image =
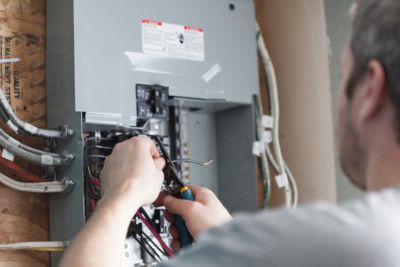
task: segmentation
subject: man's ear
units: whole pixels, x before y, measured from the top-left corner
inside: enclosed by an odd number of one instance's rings
[[[364,82],[365,89],[362,95],[362,100],[360,104],[360,113],[361,120],[365,121],[370,119],[376,115],[380,111],[383,106],[384,102],[387,98],[388,91],[384,67],[379,61],[375,60],[371,60],[368,64],[368,68]]]

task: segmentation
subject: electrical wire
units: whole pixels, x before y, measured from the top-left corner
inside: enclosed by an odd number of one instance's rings
[[[156,229],[156,226],[150,217],[147,213],[145,209],[142,206],[140,209],[139,207],[139,212],[144,216],[154,229]]]
[[[166,243],[165,243],[157,232],[151,225],[143,215],[139,212],[137,212],[136,215],[146,226],[156,239],[157,240],[168,255],[170,257],[174,256],[174,254],[173,252]]]
[[[69,241],[65,241],[61,242],[57,241],[58,242],[54,241],[53,242],[49,241],[50,242],[24,242],[18,243],[0,244],[0,250],[23,250],[44,251],[50,251],[48,252],[62,251],[68,247],[69,245]]]
[[[264,180],[264,183],[267,182],[268,188],[264,187],[264,190],[268,190],[270,194],[270,188],[271,184],[270,179],[270,175],[268,163],[268,160],[271,162],[273,168],[274,168],[275,172],[279,173],[280,169],[267,142],[264,143],[265,150],[261,153],[260,158],[261,164],[261,171],[267,181]],[[298,189],[293,174],[285,161],[285,173],[287,174],[292,190],[292,202],[291,207],[296,208],[298,204]],[[255,96],[256,115],[257,137],[258,141],[262,139],[262,135],[263,129],[261,125],[261,118],[263,114],[260,96]],[[264,202],[264,207],[268,206],[267,205],[268,197],[271,195],[266,195]],[[265,154],[267,159],[267,160],[264,160]]]
[[[34,164],[42,166],[55,166],[68,165],[72,160],[74,158],[72,154],[68,154],[62,155],[39,150],[26,146],[10,136],[0,128],[0,146],[2,147],[11,153],[28,161]]]
[[[158,259],[158,261],[162,261],[162,257],[155,249],[152,244],[153,244],[160,250],[157,245],[153,242],[149,236],[145,236],[143,230],[140,234],[141,238],[147,246],[152,251],[153,255],[157,257]],[[165,256],[164,253],[163,255]]]
[[[162,253],[162,255],[167,256],[167,252],[166,254],[165,250],[163,250],[153,241],[151,237],[150,237],[144,232],[142,232],[142,236],[143,234],[145,238],[150,241],[150,242],[158,251]]]
[[[65,129],[59,130],[54,130],[42,129],[35,126],[27,122],[25,122],[19,118],[17,116],[14,112],[7,99],[0,87],[0,103],[2,111],[1,114],[6,121],[7,125],[17,133],[22,130],[25,133],[36,136],[48,138],[60,138],[64,139],[68,138],[73,135],[74,132],[70,129],[66,127],[62,127]]]
[[[269,168],[267,155],[265,150],[263,150],[260,155],[259,161],[261,166],[261,175],[264,188],[264,199],[263,203],[261,207],[266,208],[270,199],[271,191],[271,177]],[[255,96],[256,118],[256,136],[257,140],[261,140],[262,142],[263,134],[263,129],[261,123],[261,119],[263,112],[262,113],[262,108],[261,101],[259,96]]]
[[[208,166],[213,163],[213,160],[210,160],[206,162],[204,162],[192,159],[186,158],[181,158],[183,159],[178,159],[171,161],[174,163],[180,163],[184,162],[191,163],[196,165],[203,166],[203,167]]]
[[[51,252],[63,252],[66,250],[63,248],[34,248],[29,250],[36,251]]]
[[[65,179],[61,181],[44,182],[36,183],[27,183],[16,181],[10,178],[5,175],[0,173],[0,183],[4,184],[6,186],[15,190],[24,192],[41,193],[53,193],[64,192],[67,188],[73,184],[72,181]]]
[[[298,204],[298,190],[296,182],[294,178],[294,176],[287,164],[285,162],[285,171],[287,174],[290,182],[293,189],[293,201],[292,208],[296,208]],[[273,167],[276,172],[280,171],[277,163],[268,144],[267,143],[266,148],[267,156]]]
[[[4,158],[0,156],[0,166],[2,166],[8,169],[14,173],[16,177],[24,182],[36,182],[36,183],[40,182],[44,182],[43,178],[30,173],[25,170],[21,167],[15,163]],[[0,148],[0,153],[1,155],[2,151]]]
[[[269,97],[270,101],[271,109],[271,114],[274,120],[274,125],[272,130],[273,142],[273,147],[276,158],[279,171],[278,174],[281,175],[285,174],[285,165],[282,154],[279,138],[279,102],[277,82],[274,67],[268,51],[258,23],[256,24],[257,36],[257,40],[258,50],[262,59],[263,64],[266,78]],[[291,208],[292,198],[292,190],[289,183],[284,185],[285,199],[285,203],[287,207]]]
[[[47,155],[53,157],[57,157],[61,156],[59,155],[58,154],[40,150],[30,147],[21,143],[12,137],[8,135],[5,131],[1,130],[0,133],[3,137],[9,140],[9,142],[14,143],[19,143],[19,147],[29,152],[41,155]]]
[[[144,249],[147,254],[151,256],[150,257],[155,261],[158,262],[162,260],[160,257],[156,258],[156,255],[158,256],[158,254],[153,254],[152,252],[150,252],[148,244],[144,241],[143,237],[138,238],[138,237],[134,235],[133,237],[137,242],[140,246],[140,247]],[[154,252],[154,250],[152,251]]]

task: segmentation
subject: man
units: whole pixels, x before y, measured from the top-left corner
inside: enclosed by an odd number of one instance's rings
[[[197,202],[181,200],[166,196],[163,202],[169,212],[182,215],[196,241],[193,247],[184,251],[169,262],[161,265],[166,266],[346,266],[350,267],[387,266],[400,266],[400,76],[400,0],[364,0],[359,7],[354,21],[352,37],[341,56],[342,84],[339,108],[339,120],[338,135],[343,168],[354,183],[361,188],[370,192],[365,198],[338,206],[326,203],[318,203],[299,208],[294,212],[283,210],[239,215],[233,219],[212,192],[204,188],[192,186]],[[117,145],[112,154],[106,161],[102,176],[104,194],[97,211],[78,235],[64,256],[61,266],[118,266],[120,251],[130,219],[140,206],[156,201],[163,178],[162,171],[164,164],[152,142],[143,136]],[[171,232],[176,239],[173,244],[174,248],[179,247],[176,230],[172,227]]]

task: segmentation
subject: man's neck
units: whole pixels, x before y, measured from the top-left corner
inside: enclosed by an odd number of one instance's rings
[[[385,143],[387,144],[380,144],[375,151],[369,153],[368,157],[366,179],[366,187],[367,191],[373,191],[380,190],[393,187],[400,187],[400,144],[396,143],[391,144]]]

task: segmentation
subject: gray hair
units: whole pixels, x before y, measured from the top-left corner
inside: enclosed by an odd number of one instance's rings
[[[348,98],[352,96],[357,85],[365,76],[368,67],[368,63],[372,60],[376,60],[380,62],[385,70],[386,80],[386,85],[397,115],[397,126],[400,134],[400,0],[363,0],[358,3],[357,10],[353,23],[353,30],[350,45],[354,60],[353,72],[348,84],[347,89]]]

